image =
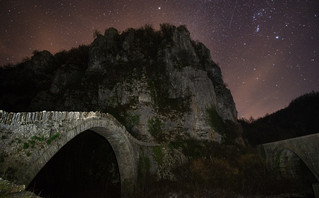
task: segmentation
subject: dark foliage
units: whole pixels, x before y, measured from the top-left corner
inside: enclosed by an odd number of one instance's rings
[[[208,121],[209,125],[218,133],[224,135],[225,131],[225,124],[224,122],[217,112],[215,107],[213,106],[211,106],[211,107],[207,109]]]
[[[1,108],[5,110],[17,111],[24,108],[29,105],[30,101],[42,87],[48,86],[48,83],[41,83],[40,85],[38,79],[42,79],[46,76],[36,74],[31,70],[30,66],[29,61],[22,63],[18,64],[16,67],[12,67],[0,68],[0,84],[1,96],[2,96],[0,100],[1,104]]]
[[[173,33],[176,28],[176,26],[166,23],[162,23],[164,24],[160,24],[160,29],[164,39],[165,39],[169,42],[173,41],[172,40],[172,37]]]
[[[57,67],[61,66],[65,64],[70,64],[77,65],[80,69],[84,70],[86,69],[88,65],[89,55],[89,46],[81,45],[77,48],[72,48],[71,50],[67,51],[64,50],[64,51],[59,52],[54,55],[55,61],[55,65],[56,63]]]
[[[34,110],[29,108],[31,101],[38,93],[49,89],[57,69],[63,66],[69,67],[69,65],[76,66],[80,70],[85,70],[88,65],[88,54],[89,46],[79,46],[78,48],[74,48],[68,51],[62,51],[52,56],[48,51],[34,51],[32,57],[14,66],[0,67],[0,88],[1,92],[0,103],[0,108],[9,111],[27,111]]]
[[[95,90],[101,83],[111,90],[118,83],[132,78],[139,78],[143,75],[147,76],[147,80],[150,87],[153,101],[156,108],[162,113],[166,113],[170,111],[188,111],[191,94],[185,98],[177,98],[173,99],[169,98],[168,90],[171,87],[166,69],[164,49],[174,46],[173,35],[177,33],[189,36],[189,32],[185,26],[181,26],[177,27],[170,24],[160,24],[160,31],[155,31],[151,25],[146,25],[138,29],[129,29],[119,34],[115,28],[107,29],[105,35],[103,35],[96,31],[94,32],[95,42],[103,45],[98,48],[101,54],[105,56],[105,60],[100,63],[102,70],[87,72],[89,61],[89,57],[94,43],[90,46],[80,46],[67,51],[64,50],[53,55],[46,51],[34,51],[33,56],[24,60],[25,61],[15,66],[10,65],[0,68],[0,87],[2,94],[0,97],[0,108],[9,111],[34,111],[46,109],[47,110],[75,110],[81,105],[81,109],[76,110],[98,110],[102,111],[108,108],[100,108],[91,104],[85,99],[89,98],[92,99],[97,97],[94,92],[90,92],[91,95],[86,95],[85,90]],[[192,53],[182,50],[176,54],[178,67],[195,66],[199,64],[193,62]],[[206,65],[211,64],[203,60],[209,58],[209,50],[200,43],[191,41],[198,57],[201,62]],[[65,106],[63,101],[68,93],[74,93],[83,99],[72,108]],[[52,84],[57,74],[61,76],[62,82],[58,83],[58,87],[55,92],[50,92]],[[119,57],[126,57],[123,59],[117,57]],[[205,69],[204,65],[203,67],[199,69]]]
[[[255,145],[270,142],[291,138],[312,134],[319,132],[318,119],[319,121],[319,92],[313,92],[301,96],[291,102],[287,108],[278,111],[272,114],[259,119],[254,121],[240,120],[240,122],[244,129],[244,136],[251,144]]]
[[[182,165],[177,166],[174,171],[177,181],[165,181],[161,180],[157,182],[149,182],[147,190],[137,197],[167,197],[171,192],[175,192],[183,197],[237,197],[241,195],[245,197],[249,197],[249,195],[274,195],[282,193],[299,193],[304,191],[305,186],[302,182],[295,180],[282,178],[277,173],[267,169],[265,161],[259,156],[254,148],[238,145],[231,145],[219,144],[215,142],[200,141],[191,139],[187,140],[177,139],[169,144],[170,147],[178,150],[184,154],[187,158],[187,162]]]

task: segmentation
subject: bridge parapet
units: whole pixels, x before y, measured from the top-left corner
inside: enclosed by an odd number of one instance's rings
[[[80,123],[89,119],[98,120],[111,120],[119,126],[121,126],[125,132],[126,135],[132,142],[141,146],[148,146],[152,147],[155,146],[159,146],[159,144],[145,142],[138,140],[131,135],[121,123],[110,114],[109,113],[93,112],[94,111],[87,112],[51,111],[27,112],[17,112],[17,113],[0,110],[0,128],[8,130],[17,131],[15,132],[22,131],[21,128],[23,125],[36,124],[42,123],[42,127],[44,123],[50,124],[54,123],[55,127],[59,127],[60,126],[69,124],[70,121],[74,125]]]

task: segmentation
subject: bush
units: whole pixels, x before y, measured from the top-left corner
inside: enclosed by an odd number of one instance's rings
[[[23,145],[23,149],[28,149],[29,148],[29,144],[25,142]]]
[[[148,132],[155,138],[159,140],[162,134],[162,130],[163,124],[159,118],[151,118],[153,119],[149,119],[147,123],[148,128]]]
[[[138,125],[140,121],[140,115],[130,114],[132,113],[126,113],[124,119],[124,123],[123,123],[126,128],[128,131],[132,132],[134,126]]]
[[[130,101],[131,102],[123,105],[118,105],[118,103],[116,97],[111,97],[113,98],[109,98],[109,105],[106,110],[106,112],[107,112],[114,116],[121,124],[125,126],[126,129],[132,136],[137,138],[138,134],[134,133],[133,129],[134,127],[135,126],[139,124],[140,120],[140,115],[129,112],[130,109],[132,105],[134,105],[136,101],[134,99]]]
[[[54,55],[55,61],[57,67],[60,67],[65,64],[70,64],[78,66],[79,69],[85,69],[88,67],[89,53],[89,46],[83,45],[81,45],[76,48],[72,48],[71,50],[67,51],[64,50],[59,52]]]
[[[171,142],[170,145],[182,151],[182,153],[188,157],[188,161],[187,163],[176,168],[174,172],[179,183],[189,190],[195,190],[191,188],[210,189],[216,191],[224,191],[242,194],[271,194],[293,192],[298,190],[291,190],[292,186],[296,189],[298,185],[292,180],[282,178],[275,173],[267,169],[265,160],[258,155],[256,150],[252,148],[239,145],[224,145],[213,142],[190,140],[181,141]]]
[[[161,165],[163,162],[164,157],[164,153],[162,149],[162,147],[158,146],[152,148],[153,153],[153,157],[155,161],[156,161],[158,165]]]
[[[162,34],[165,39],[169,39],[170,40],[174,31],[176,28],[176,26],[166,23],[162,23],[164,24],[160,24],[160,29]]]
[[[94,39],[98,37],[98,36],[102,36],[101,32],[99,30],[95,29],[93,33],[93,37]]]

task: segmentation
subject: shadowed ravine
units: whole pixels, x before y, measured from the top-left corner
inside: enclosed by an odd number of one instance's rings
[[[115,155],[110,145],[105,138],[91,131],[85,131],[73,139],[68,143],[54,156],[48,162],[42,169],[30,184],[27,189],[36,193],[43,197],[48,197],[52,198],[59,197],[78,197],[120,197],[120,177]]]

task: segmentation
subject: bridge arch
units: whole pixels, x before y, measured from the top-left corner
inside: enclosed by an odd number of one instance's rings
[[[313,177],[316,178],[316,176],[314,172],[308,164],[306,160],[297,152],[290,148],[285,146],[279,146],[281,147],[277,147],[274,151],[274,160],[273,158],[275,168],[279,170],[282,175],[290,177],[295,177],[301,173],[297,172],[300,171],[300,167],[302,167],[306,168]]]
[[[288,145],[282,144],[284,145],[277,145],[273,152],[273,158],[272,160],[275,167],[275,168],[279,168],[280,172],[287,176],[296,176],[298,168],[297,169],[296,165],[304,165],[309,171],[316,180],[319,181],[318,175],[309,162],[309,160],[304,157],[303,153],[304,152],[297,149],[292,148]]]
[[[296,155],[305,165],[311,173],[311,176],[314,176],[313,185],[312,183],[313,190],[315,197],[319,197],[319,159],[318,155],[319,147],[319,133],[313,134],[284,140],[263,144],[258,147],[261,155],[265,156],[267,163],[271,169],[275,169],[278,164],[281,155],[285,156],[289,153],[289,155]]]
[[[36,159],[31,161],[28,169],[24,171],[24,176],[21,181],[28,186],[34,178],[51,158],[65,145],[74,138],[83,132],[89,130],[94,132],[104,137],[108,141],[112,148],[115,154],[119,170],[120,175],[121,187],[121,193],[122,197],[126,197],[134,192],[135,185],[137,177],[136,174],[136,165],[134,153],[134,150],[130,142],[126,129],[122,126],[114,119],[98,119],[94,118],[88,118],[79,122],[70,123],[67,128],[61,128],[61,131],[59,131],[60,136],[52,142],[48,148]]]

